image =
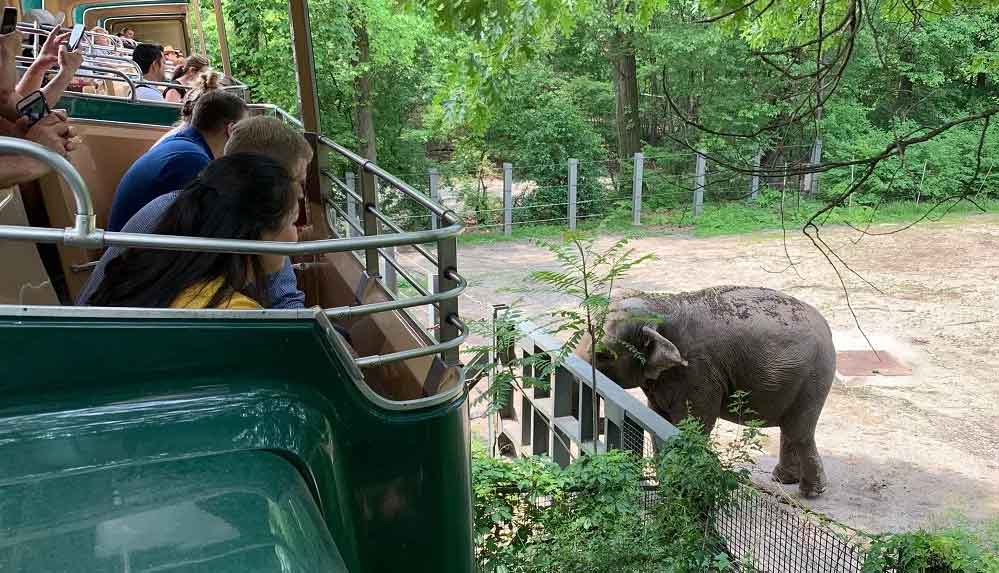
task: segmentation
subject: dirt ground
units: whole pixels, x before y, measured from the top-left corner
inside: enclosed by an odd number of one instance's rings
[[[848,229],[826,229],[822,235],[855,270],[883,292],[877,292],[854,276],[844,276],[859,322],[878,350],[887,350],[913,370],[911,376],[840,378],[831,390],[816,435],[831,486],[820,499],[801,503],[854,527],[874,531],[912,529],[958,513],[974,521],[999,518],[999,300],[999,217],[985,215],[922,225],[897,234],[863,237]],[[780,231],[702,240],[668,233],[632,241],[639,253],[653,252],[660,258],[637,269],[621,282],[621,287],[653,291],[682,291],[727,284],[765,286],[781,290],[812,304],[824,314],[833,330],[838,351],[867,349],[847,306],[842,287],[830,265],[798,231],[788,231],[787,248],[799,271],[778,272],[788,266]],[[524,241],[461,248],[459,269],[472,283],[461,303],[464,316],[485,316],[491,303],[510,302],[520,296],[502,289],[522,285],[528,272],[555,266],[546,252]],[[778,487],[768,476],[776,461],[779,429],[767,430],[766,450],[753,469],[754,480],[768,487]],[[549,295],[522,302],[528,310],[541,313],[571,302]],[[723,441],[737,426],[719,421],[718,438]],[[895,226],[872,227],[873,233],[885,233]],[[787,493],[798,496],[793,485]]]

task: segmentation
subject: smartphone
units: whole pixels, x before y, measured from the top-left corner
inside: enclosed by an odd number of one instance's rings
[[[18,117],[27,117],[29,120],[28,126],[29,128],[50,113],[50,111],[44,95],[42,91],[37,90],[19,101],[17,105],[17,113]]]
[[[18,12],[16,7],[5,7],[3,12],[2,23],[0,26],[0,35],[5,35],[13,32],[16,28],[18,17]]]
[[[83,24],[75,24],[72,30],[68,43],[68,51],[76,51],[80,44],[84,36],[85,28]]]

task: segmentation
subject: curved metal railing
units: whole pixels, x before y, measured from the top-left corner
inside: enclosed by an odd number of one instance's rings
[[[73,196],[76,210],[74,226],[64,229],[0,225],[0,239],[31,242],[56,243],[87,248],[120,247],[138,247],[150,249],[254,254],[300,255],[358,251],[377,252],[377,248],[425,243],[453,244],[463,228],[457,220],[441,229],[297,242],[260,241],[110,232],[96,228],[96,218],[91,197],[82,177],[65,158],[35,143],[15,138],[0,137],[0,154],[18,154],[30,157],[51,166],[65,181]],[[436,293],[422,292],[423,296],[323,310],[329,318],[343,318],[436,304],[440,310],[440,342],[424,347],[382,355],[358,358],[357,366],[368,367],[395,361],[441,353],[451,357],[450,363],[456,362],[457,348],[467,338],[468,330],[457,314],[457,298],[468,284],[456,271],[456,254],[441,267],[442,289]],[[434,212],[444,215],[446,210],[432,202],[428,202]],[[445,246],[447,253],[454,250]],[[368,273],[377,278],[379,273]]]

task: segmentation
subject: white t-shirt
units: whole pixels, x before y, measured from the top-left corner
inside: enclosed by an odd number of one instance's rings
[[[141,100],[154,101],[166,101],[160,90],[152,86],[141,84],[136,87],[136,98]]]

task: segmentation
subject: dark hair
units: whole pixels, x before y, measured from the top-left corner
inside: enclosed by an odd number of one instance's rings
[[[236,95],[220,90],[215,90],[202,93],[195,103],[191,117],[191,126],[202,132],[215,133],[223,129],[226,124],[236,122],[242,119],[247,113],[246,103]]]
[[[262,233],[280,230],[292,214],[297,203],[298,191],[285,168],[273,159],[257,153],[236,153],[211,162],[177,197],[152,232],[157,234],[216,238],[260,240]],[[212,308],[224,305],[237,291],[267,307],[266,277],[258,257],[254,255],[154,250],[129,248],[107,265],[105,277],[87,303],[96,306],[127,306],[153,308],[168,308],[184,290],[195,285],[222,278],[222,285],[206,306]]]
[[[139,66],[143,74],[148,73],[152,65],[163,57],[163,50],[161,46],[157,44],[152,44],[140,43],[133,49],[132,58]]]

